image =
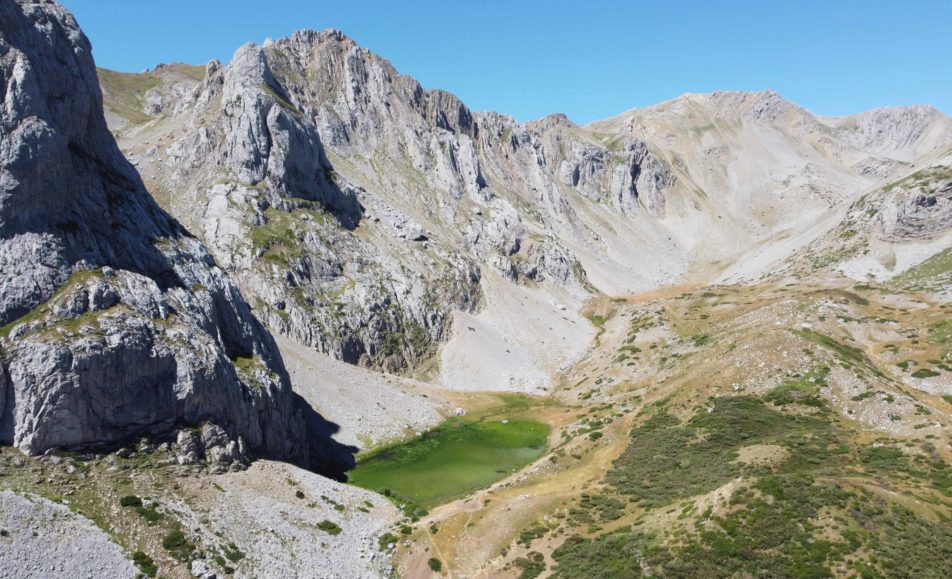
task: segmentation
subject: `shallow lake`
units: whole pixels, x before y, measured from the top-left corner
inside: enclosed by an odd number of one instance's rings
[[[463,496],[475,490],[486,487],[518,470],[541,456],[545,451],[550,428],[543,423],[522,419],[469,421],[462,418],[452,418],[430,431],[399,444],[373,451],[358,461],[357,467],[348,474],[350,482],[358,486],[393,496],[424,507],[431,507]]]

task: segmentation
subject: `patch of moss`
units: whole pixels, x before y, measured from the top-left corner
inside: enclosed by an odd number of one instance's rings
[[[952,319],[947,319],[936,323],[929,327],[928,332],[928,338],[931,343],[942,345],[952,345]]]
[[[528,552],[527,557],[517,558],[512,564],[521,570],[519,579],[534,579],[542,574],[546,568],[544,561],[544,555],[536,551]]]
[[[432,571],[437,573],[441,572],[442,568],[442,563],[439,559],[435,558],[430,558],[428,561],[428,565],[431,570]]]
[[[393,545],[397,544],[398,538],[390,532],[384,534],[378,538],[378,546],[381,551],[388,549]]]
[[[151,525],[163,519],[164,515],[153,508],[142,506],[138,506],[135,510],[147,523]]]
[[[174,557],[180,561],[186,561],[194,550],[194,546],[188,541],[183,532],[179,529],[174,529],[166,534],[162,541],[162,547]]]
[[[537,523],[520,532],[517,542],[527,547],[531,546],[533,541],[542,537],[550,530],[542,524]]]
[[[121,497],[119,502],[121,507],[142,507],[142,502],[140,498],[134,495],[127,495],[122,497]]]
[[[342,528],[334,522],[325,519],[317,524],[317,527],[321,530],[331,535],[337,535],[342,532]]]
[[[952,249],[947,249],[931,257],[918,265],[911,268],[891,281],[892,286],[916,291],[949,286],[952,282]]]
[[[237,563],[244,559],[246,555],[239,549],[235,543],[231,542],[226,545],[223,550],[226,558],[233,563]]]
[[[817,331],[807,328],[800,328],[795,331],[796,334],[826,348],[844,360],[860,363],[866,362],[864,353],[858,348],[846,345],[832,337]]]
[[[582,493],[579,507],[597,515],[604,521],[610,521],[620,519],[625,513],[625,505],[619,500],[613,497],[605,495]]]

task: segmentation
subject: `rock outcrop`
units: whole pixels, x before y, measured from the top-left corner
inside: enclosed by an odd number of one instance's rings
[[[873,240],[894,243],[925,241],[939,237],[952,228],[952,151],[927,166],[864,196],[855,202],[836,231],[839,237],[851,240],[857,238],[866,242]]]
[[[879,233],[883,239],[891,241],[902,241],[933,238],[952,227],[952,166],[933,166],[922,170],[902,181],[888,191],[889,196],[883,204],[879,222]]]
[[[892,182],[865,194],[850,205],[844,217],[829,231],[789,259],[783,271],[810,272],[819,269],[834,269],[856,279],[884,282],[948,249],[952,243],[952,148],[923,166]]]
[[[0,254],[0,325],[0,441],[35,455],[49,449],[114,445],[141,433],[170,433],[182,425],[214,424],[221,447],[289,459],[302,459],[307,451],[302,413],[293,401],[285,369],[271,337],[256,320],[237,289],[200,242],[155,203],[131,165],[124,158],[107,127],[89,43],[70,14],[55,3],[19,0],[0,2]]]

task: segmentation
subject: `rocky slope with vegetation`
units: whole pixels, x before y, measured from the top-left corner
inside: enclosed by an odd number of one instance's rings
[[[829,273],[798,280],[792,276],[763,284],[671,289],[657,294],[599,301],[593,316],[604,329],[589,355],[565,374],[560,387],[526,414],[554,425],[547,454],[530,466],[490,487],[437,508],[415,525],[412,545],[400,553],[398,569],[413,577],[435,556],[454,574],[485,577],[752,576],[803,577],[941,577],[950,573],[948,519],[952,512],[952,438],[952,353],[948,329],[948,292],[857,282]],[[924,285],[950,273],[948,262],[943,272],[933,263],[921,271],[910,270]]]
[[[948,521],[952,514],[952,333],[947,314],[952,296],[952,120],[929,106],[888,108],[843,118],[818,117],[772,92],[693,94],[580,127],[561,114],[529,122],[471,109],[450,93],[427,89],[338,31],[301,31],[283,39],[242,46],[229,63],[163,65],[137,75],[94,68],[90,45],[71,16],[54,2],[0,2],[0,267],[0,515],[1,564],[43,577],[94,574],[187,577],[385,576],[550,577],[684,576],[943,577],[952,573]],[[341,478],[359,449],[362,467],[349,486],[289,464],[295,462]],[[104,556],[75,563],[92,549]]]
[[[952,149],[947,149],[929,161],[921,164],[918,169],[864,195],[849,205],[844,218],[831,230],[788,259],[788,268],[801,272],[834,269],[854,279],[884,281],[903,276],[904,272],[937,255],[947,252],[952,240]]]

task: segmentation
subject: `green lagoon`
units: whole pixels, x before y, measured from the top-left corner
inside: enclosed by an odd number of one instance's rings
[[[404,442],[372,451],[358,461],[357,467],[347,474],[352,484],[427,508],[459,498],[504,478],[540,457],[545,452],[550,429],[548,425],[526,419],[468,420],[464,417],[450,419],[432,430]]]

